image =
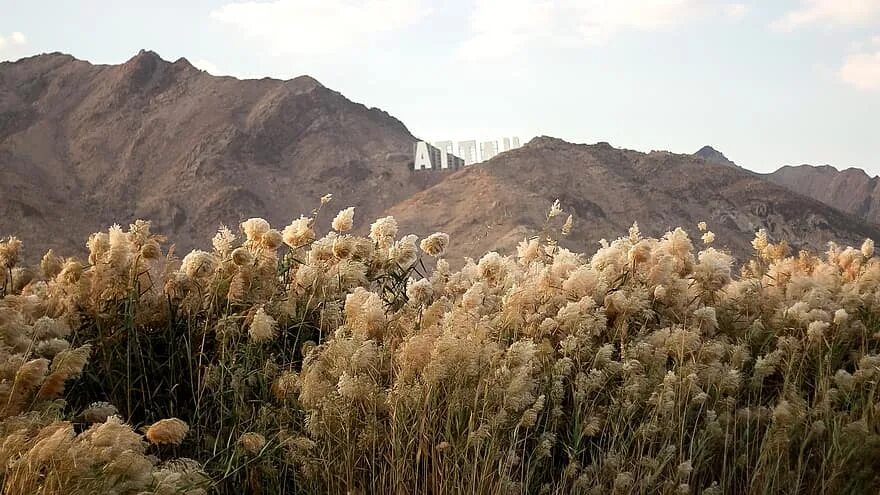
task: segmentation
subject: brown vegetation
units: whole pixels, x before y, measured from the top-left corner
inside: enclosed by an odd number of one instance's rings
[[[62,259],[48,252],[39,268],[20,267],[22,245],[14,240],[0,242],[0,354],[0,491],[11,494],[136,493],[510,493],[873,493],[879,490],[880,416],[877,399],[880,357],[880,263],[869,240],[856,249],[830,245],[826,253],[795,252],[759,230],[751,244],[753,257],[739,269],[702,223],[700,248],[682,228],[655,238],[643,236],[637,225],[590,256],[568,251],[558,241],[579,228],[557,202],[543,218],[541,235],[521,240],[513,257],[490,252],[454,271],[443,257],[449,238],[401,236],[394,217],[377,219],[366,238],[349,234],[349,213],[342,213],[327,236],[313,230],[329,198],[314,213],[278,230],[259,217],[242,222],[239,233],[221,228],[210,251],[193,251],[179,261],[145,221],[90,236],[88,260]],[[437,256],[433,271],[424,270],[427,255]]]

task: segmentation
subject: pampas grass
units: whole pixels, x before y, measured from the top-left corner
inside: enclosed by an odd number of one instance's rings
[[[513,256],[490,252],[454,271],[443,257],[451,240],[446,234],[398,237],[399,226],[391,216],[374,221],[367,237],[352,235],[354,209],[343,209],[333,220],[333,230],[322,237],[313,228],[328,195],[314,211],[277,230],[260,217],[244,221],[237,232],[222,226],[208,248],[178,258],[144,221],[90,236],[88,260],[64,259],[49,251],[35,268],[21,266],[24,247],[13,237],[0,243],[0,492],[12,494],[121,493],[743,493],[876,493],[880,488],[876,464],[880,454],[880,263],[871,240],[857,248],[830,245],[827,253],[791,253],[788,245],[756,232],[753,259],[734,261],[703,222],[697,228],[698,244],[680,227],[658,238],[644,237],[636,225],[618,240],[604,241],[595,253],[574,253],[559,246],[556,237],[576,229],[554,202],[541,234],[522,241]]]

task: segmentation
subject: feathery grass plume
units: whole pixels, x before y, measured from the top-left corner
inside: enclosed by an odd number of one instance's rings
[[[378,294],[366,290],[358,286],[354,291],[348,294],[345,299],[344,312],[347,321],[353,332],[365,338],[380,338],[385,330],[385,314],[382,301]]]
[[[189,431],[189,426],[183,421],[177,418],[167,418],[157,421],[148,427],[145,435],[148,441],[156,445],[169,444],[180,445]]]
[[[282,233],[284,243],[290,247],[296,249],[307,245],[316,239],[316,234],[312,228],[313,218],[302,216],[295,220],[284,229]]]
[[[245,234],[247,241],[256,244],[262,240],[262,236],[270,230],[271,226],[265,219],[259,218],[251,218],[241,223],[240,228]]]
[[[55,278],[62,270],[64,265],[64,260],[55,254],[54,250],[50,249],[46,253],[41,260],[40,266],[43,276],[49,279]]]
[[[334,238],[332,244],[332,252],[335,257],[340,259],[340,260],[349,258],[353,255],[355,247],[355,240],[349,235],[342,235]]]
[[[860,249],[862,254],[865,258],[869,258],[873,257],[874,253],[874,241],[871,239],[865,239]]]
[[[702,331],[708,335],[713,335],[718,326],[715,308],[707,306],[696,309],[693,314],[696,320],[697,325]]]
[[[217,267],[217,261],[213,255],[204,251],[198,250],[193,250],[184,257],[181,264],[181,269],[189,279],[200,279],[211,275]]]
[[[371,226],[369,236],[379,247],[388,248],[391,246],[393,240],[397,234],[398,229],[398,225],[395,219],[390,216],[386,216],[375,221]]]
[[[284,402],[296,398],[296,394],[300,389],[300,381],[299,376],[294,372],[288,371],[282,373],[274,382],[272,386],[272,392],[274,397],[279,401]],[[304,357],[308,355],[308,352],[304,350],[302,354]]]
[[[550,236],[553,226],[519,244],[515,257],[491,252],[454,270],[442,257],[450,239],[439,232],[420,241],[422,252],[438,258],[432,272],[410,269],[416,239],[398,236],[396,221],[379,218],[366,238],[340,228],[319,236],[309,218],[294,229],[302,242],[280,257],[274,251],[285,238],[261,218],[243,222],[244,244],[221,228],[211,248],[178,261],[145,221],[90,237],[90,263],[51,258],[42,274],[16,261],[16,284],[5,283],[0,310],[0,493],[201,493],[209,484],[214,492],[395,493],[611,493],[778,493],[783,492],[876,493],[880,484],[872,462],[880,453],[877,398],[880,373],[880,265],[868,248],[832,245],[824,256],[790,250],[759,231],[752,260],[736,260],[718,247],[697,248],[682,228],[656,238],[644,236],[637,226],[589,254],[564,250]],[[145,439],[114,415],[152,425],[146,439],[179,445],[147,450]]]
[[[129,266],[132,246],[129,234],[124,231],[120,225],[112,225],[108,232],[108,251],[103,261],[120,273],[125,273]]]
[[[38,343],[35,348],[35,354],[50,359],[62,351],[69,349],[70,345],[66,340],[55,338],[44,340]]]
[[[248,330],[249,335],[254,342],[259,344],[273,340],[277,335],[277,324],[274,318],[267,314],[263,307],[259,307],[254,314]]]
[[[389,256],[390,260],[402,268],[409,268],[417,261],[418,257],[416,244],[418,240],[417,236],[411,234],[404,237],[392,245],[389,251]]]
[[[57,319],[53,319],[46,316],[42,316],[33,323],[31,333],[34,339],[38,340],[42,340],[54,338],[65,338],[69,336],[71,332],[70,327],[64,321]]]
[[[354,211],[354,207],[348,207],[338,212],[338,214],[333,219],[331,224],[332,228],[338,232],[347,232],[351,230],[353,226]]]
[[[449,237],[447,233],[436,232],[423,239],[420,243],[421,250],[426,254],[433,257],[440,257],[444,255],[449,245]]]
[[[698,254],[698,262],[693,268],[693,278],[704,291],[713,292],[719,290],[728,284],[731,280],[731,266],[733,263],[733,258],[725,253],[719,251],[713,248],[708,248]]]
[[[32,286],[31,283],[36,280],[38,275],[36,271],[30,268],[18,267],[12,269],[12,292],[17,294],[28,295],[34,290],[38,290],[36,286]]]
[[[147,260],[159,260],[162,256],[161,247],[158,242],[153,240],[149,240],[140,248],[140,256]]]
[[[0,268],[7,269],[12,269],[20,262],[22,243],[17,237],[11,236],[4,241],[0,242]]]
[[[548,213],[548,218],[553,218],[557,216],[562,213],[562,210],[559,199],[555,200],[550,209]]]
[[[642,240],[638,240],[629,250],[627,254],[628,264],[637,264],[649,261],[652,253],[652,248],[649,242]]]
[[[110,249],[109,235],[107,233],[99,232],[100,233],[95,233],[90,236],[87,242],[87,247],[89,251],[89,265],[95,265],[102,261],[105,255]]]
[[[231,253],[231,257],[234,264],[238,266],[244,266],[252,264],[254,260],[254,256],[250,251],[242,247],[234,249]]]
[[[58,397],[64,392],[66,382],[71,379],[79,377],[90,357],[92,348],[91,344],[86,344],[75,349],[66,349],[59,352],[53,357],[50,372],[38,393],[39,397],[47,399]]]
[[[573,227],[573,217],[572,215],[568,215],[560,230],[562,234],[566,236],[570,234]]]
[[[14,374],[14,379],[11,388],[6,383],[8,392],[5,389],[3,395],[8,397],[1,412],[0,417],[14,415],[20,412],[24,407],[38,387],[44,382],[49,368],[49,360],[42,358],[27,361],[19,365]],[[13,361],[6,364],[14,366],[15,362]]]
[[[108,402],[101,401],[92,403],[89,407],[82,412],[82,417],[85,422],[92,423],[105,423],[109,417],[118,415],[118,411],[117,408]]]
[[[834,312],[833,322],[837,325],[842,325],[849,321],[849,315],[845,308],[839,308]]]
[[[409,300],[418,305],[423,305],[428,303],[432,297],[433,289],[431,282],[426,279],[422,279],[415,281],[413,281],[408,285],[406,293]]]
[[[250,454],[258,454],[266,444],[266,438],[255,432],[248,432],[241,435],[238,440],[238,445],[246,452]]]
[[[519,243],[517,247],[517,256],[522,265],[529,265],[532,261],[536,261],[541,255],[541,250],[539,241],[536,239],[525,239]]]
[[[236,236],[226,225],[221,225],[212,240],[212,245],[215,251],[222,257],[228,256],[233,251],[235,244]]]
[[[76,434],[72,424],[64,421],[39,420],[28,423],[31,429],[27,436],[19,436],[18,454],[14,463],[4,463],[4,476],[0,477],[0,491],[11,494],[40,493],[51,494],[80,493],[156,493],[155,476],[160,473],[155,464],[155,460],[145,455],[143,438],[112,416],[104,423],[93,425],[81,434]],[[167,493],[194,493],[197,485],[179,482],[169,484],[164,488]],[[188,476],[187,482],[194,480],[201,475],[198,469],[193,469]]]
[[[274,229],[271,229],[265,233],[262,238],[261,241],[263,247],[270,250],[275,250],[281,246],[283,242],[283,238],[282,234],[278,231]]]

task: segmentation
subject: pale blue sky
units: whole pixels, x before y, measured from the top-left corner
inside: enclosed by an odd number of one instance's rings
[[[607,141],[622,148],[692,152],[709,143],[743,166],[758,171],[770,171],[781,165],[807,163],[866,168],[872,175],[880,172],[880,0],[458,0],[445,2],[422,0],[229,0],[81,1],[0,0],[0,61],[55,50],[97,63],[121,63],[145,47],[171,61],[182,56],[213,73],[243,77],[292,77],[306,73],[356,101],[385,109],[403,121],[415,135],[429,140],[549,135],[576,142]]]

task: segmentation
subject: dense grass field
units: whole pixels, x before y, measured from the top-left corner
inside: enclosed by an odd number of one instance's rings
[[[450,239],[440,232],[422,239],[400,233],[394,218],[377,219],[366,238],[351,235],[353,209],[341,210],[323,238],[313,231],[316,217],[327,214],[329,197],[314,212],[277,231],[262,219],[249,219],[234,231],[222,227],[208,249],[178,257],[168,241],[151,233],[148,221],[90,236],[88,260],[62,259],[49,251],[38,267],[22,266],[23,246],[13,237],[0,242],[0,488],[3,494],[342,493],[576,494],[873,493],[880,491],[880,261],[870,240],[858,248],[830,245],[827,253],[797,253],[757,232],[753,259],[738,262],[712,246],[715,236],[703,225],[675,230],[658,239],[642,237],[637,227],[591,254],[578,254],[558,247],[557,241],[573,228],[557,204],[550,210],[543,233],[522,242],[513,257],[490,252],[454,271],[443,256]]]

